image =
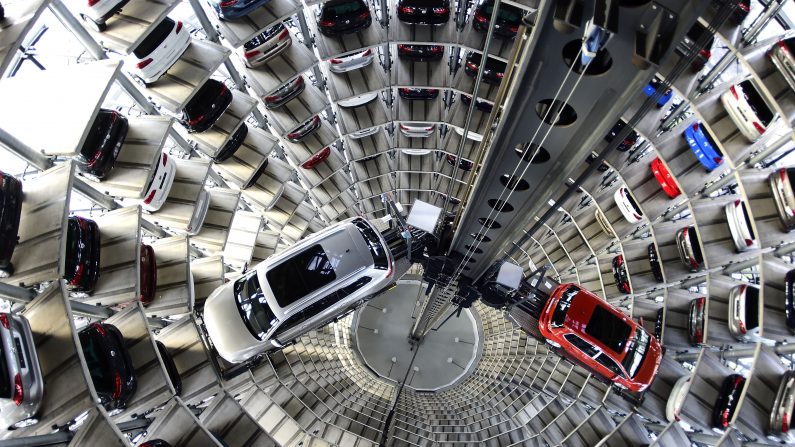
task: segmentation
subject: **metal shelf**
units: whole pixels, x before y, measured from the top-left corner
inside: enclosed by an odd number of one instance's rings
[[[212,255],[218,254],[222,252],[230,232],[230,227],[237,209],[240,198],[240,192],[225,188],[207,188],[209,195],[209,205],[207,213],[200,232],[190,238],[190,243],[207,254]]]
[[[301,93],[281,107],[274,109],[268,109],[267,114],[271,127],[278,131],[279,135],[285,135],[290,131],[313,116],[325,110],[329,107],[326,95],[311,83],[307,83]]]
[[[217,15],[214,9],[206,2],[199,2],[214,28],[222,35],[228,45],[234,49],[239,47],[267,28],[294,15],[302,9],[300,3],[293,0],[272,0],[258,7],[245,16],[237,19],[227,20],[221,20]]]
[[[213,163],[212,168],[228,183],[240,188],[249,184],[256,174],[262,169],[264,164],[272,160],[269,156],[278,144],[277,139],[270,134],[261,129],[250,126],[246,137],[240,146],[230,158],[220,163]]]
[[[38,19],[44,10],[49,4],[49,0],[32,0],[24,2],[17,2],[10,6],[6,6],[4,15],[5,15],[2,35],[0,35],[0,77],[4,74],[14,57],[20,45],[33,25]]]

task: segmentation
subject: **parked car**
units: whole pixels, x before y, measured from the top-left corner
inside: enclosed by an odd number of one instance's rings
[[[226,109],[232,102],[232,93],[223,83],[213,79],[208,79],[194,95],[184,108],[181,115],[180,122],[189,132],[194,133],[203,132],[209,129],[222,115]]]
[[[367,221],[357,217],[340,222],[302,240],[285,250],[260,263],[245,275],[216,289],[205,302],[203,319],[210,340],[220,356],[232,363],[242,362],[262,352],[281,348],[306,332],[329,322],[361,304],[394,281],[393,261],[388,246],[375,227]]]
[[[632,130],[620,144],[615,148],[620,152],[626,152],[638,143],[640,136],[636,131]],[[604,140],[609,143],[614,139],[627,123],[620,119],[613,127],[609,133],[605,136]]]
[[[315,115],[304,122],[294,129],[294,130],[287,134],[287,139],[294,143],[300,143],[302,140],[316,131],[321,127],[321,120],[319,115]]]
[[[372,92],[340,100],[337,101],[337,105],[343,108],[353,108],[361,106],[369,103],[377,99],[380,93],[377,92]]]
[[[623,293],[632,293],[631,287],[629,281],[629,276],[624,259],[623,255],[617,255],[612,260],[612,271],[618,290]]]
[[[451,154],[446,155],[446,160],[449,165],[454,166],[457,164],[460,170],[467,172],[471,171],[474,165],[472,161],[462,158],[460,162],[456,164],[456,156]]]
[[[302,169],[313,169],[319,164],[325,160],[330,156],[331,152],[331,147],[325,147],[314,154],[308,159],[301,164]]]
[[[694,52],[695,56],[691,63],[691,69],[697,72],[702,70],[711,56],[711,51],[714,41],[714,37],[704,25],[697,21],[693,26],[689,29],[684,38],[675,48],[676,53],[682,57],[685,57]],[[697,53],[698,44],[705,35],[709,35],[703,47]]]
[[[172,356],[164,344],[159,340],[155,342],[167,374],[177,396],[181,394],[183,386],[181,378]]]
[[[632,195],[628,188],[623,186],[618,188],[614,194],[614,199],[620,212],[629,223],[637,223],[641,221],[644,215],[639,205]]]
[[[183,24],[180,20],[176,22],[168,17],[165,17],[126,58],[125,66],[129,68],[132,76],[145,85],[155,82],[175,64],[188,47],[191,41],[190,34],[187,30],[183,31]]]
[[[271,0],[207,0],[220,19],[227,20],[237,19],[246,16],[261,6],[269,2]]]
[[[505,3],[501,3],[497,13],[497,19],[493,29],[494,36],[513,39],[516,36],[524,14],[522,9],[515,7]],[[494,0],[484,0],[476,7],[472,24],[474,29],[482,33],[487,33],[493,12]]]
[[[200,232],[208,211],[210,202],[210,195],[206,189],[202,189],[199,194],[194,211],[186,229],[187,233],[190,235],[195,235]]]
[[[354,139],[360,139],[369,136],[373,135],[379,131],[380,127],[381,126],[375,126],[370,128],[357,131],[351,133],[349,136]]]
[[[138,445],[138,447],[172,447],[172,445],[166,441],[165,441],[161,439],[151,439],[153,440],[148,440]]]
[[[676,381],[669,394],[666,406],[666,419],[670,422],[676,422],[680,421],[679,414],[689,391],[691,382],[691,375],[686,375],[681,377]]]
[[[99,276],[101,243],[99,227],[94,221],[77,216],[70,216],[68,219],[66,235],[66,253],[64,277],[71,292],[82,295],[90,295],[93,291]]]
[[[662,357],[662,350],[659,342],[640,325],[591,292],[576,284],[561,284],[551,294],[539,318],[539,331],[556,352],[583,366],[597,375],[621,388],[634,392],[644,391],[652,382],[657,374]]]
[[[602,230],[606,235],[611,237],[615,237],[615,233],[610,224],[609,221],[604,214],[600,209],[596,209],[594,215],[596,220],[598,224]]]
[[[661,283],[664,282],[664,278],[659,256],[658,255],[656,247],[654,243],[650,243],[647,248],[648,257],[650,265],[651,271],[656,281]]]
[[[398,89],[398,93],[401,98],[408,100],[431,100],[436,99],[439,95],[439,89],[413,88],[408,88],[402,87]]]
[[[144,198],[142,202],[143,209],[148,212],[155,212],[159,210],[167,198],[173,184],[175,178],[176,168],[176,162],[164,152],[161,154],[160,161],[156,164],[154,173],[149,183],[145,189]]]
[[[733,241],[738,252],[743,252],[748,250],[755,249],[759,247],[748,212],[746,205],[742,200],[736,200],[725,205],[725,210],[727,221]]]
[[[795,227],[795,167],[789,168],[781,168],[771,173],[769,177],[769,181],[773,196],[781,223],[786,231],[792,231]]]
[[[121,12],[122,8],[127,4],[129,0],[87,0],[87,6],[82,7],[79,14],[82,20],[91,28],[97,32],[104,32],[107,28],[107,20],[117,13]]]
[[[730,87],[728,91],[721,95],[721,101],[730,118],[749,142],[753,142],[759,139],[769,126],[775,119],[777,115],[750,80],[747,80]]]
[[[706,333],[705,329],[706,319],[706,297],[699,297],[690,301],[689,310],[688,323],[687,327],[688,331],[688,340],[691,345],[696,346],[704,343]]]
[[[292,40],[291,36],[287,28],[281,22],[266,29],[262,32],[249,40],[240,48],[237,50],[245,65],[250,68],[260,67],[277,56],[291,46]]]
[[[710,134],[704,130],[699,120],[685,129],[684,136],[688,144],[700,163],[704,166],[709,173],[723,163],[723,155],[718,149]]]
[[[73,158],[81,176],[95,182],[99,182],[106,177],[113,167],[120,152],[129,128],[127,118],[115,110],[100,109],[93,123],[89,129],[85,140],[78,155]]]
[[[612,33],[604,28],[593,23],[593,20],[589,20],[586,24],[584,33],[584,37],[581,48],[580,57],[580,61],[583,66],[587,66],[589,62],[595,58],[599,50],[603,49],[612,36]]]
[[[732,288],[729,294],[728,326],[730,331],[735,338],[741,341],[761,341],[761,328],[759,324],[759,290],[755,287],[744,284]]]
[[[303,76],[300,75],[292,80],[291,80],[279,87],[269,94],[264,97],[263,99],[267,108],[272,110],[282,106],[302,93],[305,88],[305,82]]]
[[[791,90],[795,90],[795,60],[792,53],[795,52],[795,37],[791,37],[777,42],[767,53],[772,62],[789,86]]]
[[[216,155],[213,159],[216,163],[220,163],[232,157],[242,144],[248,134],[248,129],[246,124],[242,123]]]
[[[704,261],[696,228],[692,225],[679,230],[676,235],[676,243],[680,259],[684,266],[692,272],[698,272],[702,267]]]
[[[655,77],[647,85],[644,89],[644,94],[649,97],[653,96],[658,89],[662,84],[661,80]],[[672,97],[673,93],[672,89],[667,89],[663,95],[657,100],[657,107],[660,108],[664,106]]]
[[[483,136],[473,131],[469,130],[466,134],[466,138],[473,141],[477,142],[481,142],[483,138]],[[464,137],[464,129],[457,127],[453,127],[454,131],[458,135],[462,138]]]
[[[785,315],[786,323],[791,333],[795,334],[795,269],[789,270],[785,276]]]
[[[411,24],[434,25],[442,25],[448,22],[450,17],[450,5],[448,0],[399,0],[397,4],[397,16],[400,21]]]
[[[334,73],[343,73],[363,68],[371,64],[374,59],[374,53],[372,49],[366,49],[368,50],[344,56],[333,58],[329,60],[329,70]]]
[[[149,304],[154,300],[157,282],[157,266],[155,254],[153,249],[150,245],[140,244],[139,276],[140,292],[139,300],[145,305]]]
[[[397,46],[398,50],[398,56],[402,59],[411,60],[417,62],[424,62],[440,60],[444,54],[444,45],[426,45],[404,44],[400,44]]]
[[[22,315],[11,313],[0,313],[0,371],[5,377],[0,383],[0,425],[10,430],[29,426],[38,422],[37,416],[43,399],[44,391],[44,381],[30,325],[27,319]]]
[[[436,126],[435,124],[416,125],[400,123],[399,126],[401,133],[405,136],[411,138],[423,138],[430,137],[434,133]]]
[[[80,331],[78,335],[86,365],[89,372],[100,403],[108,411],[114,413],[125,408],[127,403],[137,389],[137,376],[122,334],[114,325],[103,323],[92,323]]]
[[[657,157],[651,162],[650,167],[655,178],[660,185],[663,192],[670,198],[675,198],[681,194],[681,191],[672,175],[663,161],[660,157]]]
[[[11,175],[0,172],[0,278],[6,278],[14,274],[14,268],[11,262],[12,256],[18,241],[18,232],[20,224],[21,212],[23,197],[22,182]]]
[[[507,67],[507,64],[492,57],[488,57],[485,66],[482,78],[482,82],[494,85],[499,85],[503,77]],[[470,51],[466,57],[465,72],[468,76],[476,77],[481,66],[482,59],[482,55],[476,52]]]
[[[322,3],[318,23],[318,28],[320,33],[328,37],[334,37],[359,32],[369,27],[372,22],[371,14],[366,3],[362,0],[332,0]]]
[[[779,438],[785,442],[792,442],[792,435],[788,432],[792,421],[793,411],[795,411],[795,371],[787,370],[782,376],[778,390],[772,408],[768,433]]]
[[[731,374],[724,379],[716,402],[713,408],[712,421],[713,427],[720,429],[726,429],[731,422],[738,405],[739,400],[746,381],[745,377],[739,374]]]
[[[493,103],[487,101],[480,98],[478,98],[475,104],[475,109],[485,113],[490,113],[493,108]],[[463,105],[470,106],[472,101],[472,97],[468,95],[460,94]]]

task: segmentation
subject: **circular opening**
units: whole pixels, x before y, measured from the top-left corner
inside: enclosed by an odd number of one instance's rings
[[[507,174],[503,174],[500,178],[500,183],[504,186],[514,191],[523,191],[529,189],[529,183],[523,179]]]
[[[482,254],[483,252],[483,250],[477,247],[473,247],[472,245],[465,245],[465,249],[466,248],[476,254]]]
[[[576,39],[565,44],[562,51],[563,60],[567,67],[570,67],[575,73],[589,75],[600,75],[605,73],[611,68],[613,61],[609,53],[606,49],[600,49],[587,67],[582,63],[582,59],[579,55],[582,44],[582,40]]]
[[[479,217],[478,222],[486,228],[491,229],[497,229],[501,228],[501,224],[492,219],[480,218]]]
[[[476,240],[482,242],[490,242],[491,240],[489,237],[484,234],[480,233],[471,233],[470,236],[474,238]]]
[[[515,148],[515,153],[526,162],[531,162],[531,164],[540,164],[549,161],[551,157],[550,153],[544,148],[535,143],[521,145]]]
[[[511,204],[505,201],[496,199],[489,199],[487,202],[490,207],[495,210],[499,212],[511,212],[515,209]]]
[[[545,99],[538,102],[536,106],[536,110],[538,117],[547,124],[561,126],[573,124],[577,118],[577,114],[573,107],[560,100]]]

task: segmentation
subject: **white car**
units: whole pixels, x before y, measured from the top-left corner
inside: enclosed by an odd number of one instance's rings
[[[181,21],[176,22],[166,16],[128,56],[125,63],[133,77],[145,84],[153,83],[157,80],[170,68],[174,65],[190,44],[190,33],[184,28]]]
[[[376,134],[379,130],[381,126],[375,126],[370,128],[362,130],[357,131],[350,134],[349,136],[354,139],[359,139]]]
[[[430,137],[434,133],[436,126],[432,124],[409,125],[401,123],[399,127],[403,135],[410,138],[423,138]]]
[[[680,420],[679,414],[690,388],[691,381],[691,377],[689,374],[678,379],[672,388],[667,401],[666,410],[666,419],[670,422],[676,422]]]
[[[736,200],[730,203],[725,206],[725,210],[727,221],[733,241],[738,252],[743,252],[749,250],[758,248],[759,246],[754,233],[745,203],[741,200]]]
[[[334,73],[343,73],[358,69],[364,68],[372,63],[374,59],[374,53],[372,49],[369,49],[364,51],[346,56],[329,59],[329,70]]]
[[[760,320],[761,314],[759,308],[759,289],[754,286],[743,284],[734,287],[729,291],[728,322],[729,331],[737,340],[745,342],[761,342],[766,340],[762,337],[762,328],[760,324]]]
[[[308,331],[325,325],[357,307],[394,282],[394,263],[386,242],[373,225],[364,219],[357,217],[335,224],[297,243],[286,250],[270,257],[239,278],[216,289],[205,302],[203,320],[209,338],[219,355],[229,362],[239,363],[265,351],[282,348]]]
[[[174,160],[168,157],[167,153],[162,153],[160,159],[156,165],[154,173],[145,191],[142,202],[143,209],[149,212],[155,212],[160,209],[168,196],[174,181],[176,169],[176,164]]]
[[[378,92],[372,92],[349,98],[337,101],[337,105],[344,108],[352,108],[361,106],[366,104],[378,98]]]
[[[272,59],[291,46],[292,40],[291,35],[282,22],[268,28],[248,41],[241,47],[237,51],[243,61],[247,67],[252,68],[263,65],[268,61]]]
[[[87,6],[82,9],[79,16],[93,29],[99,33],[107,29],[107,20],[114,15],[121,11],[122,7],[126,5],[129,0],[87,0]]]
[[[611,237],[615,237],[615,233],[612,228],[608,220],[604,214],[600,209],[596,209],[594,215],[595,219],[602,230],[605,234]]]
[[[729,116],[743,135],[751,142],[758,140],[777,116],[749,79],[729,88],[721,97],[721,101]]]
[[[400,149],[403,154],[415,156],[422,156],[426,155],[430,153],[430,149]]]
[[[481,142],[483,138],[484,137],[480,134],[476,133],[472,131],[468,131],[467,134],[467,138],[477,142]],[[464,129],[458,127],[454,127],[455,132],[460,136],[463,137],[464,133]]]
[[[207,214],[209,207],[210,199],[210,195],[206,189],[202,189],[198,197],[194,211],[190,221],[186,229],[189,235],[195,235],[200,232]]]
[[[643,212],[627,187],[620,187],[614,194],[614,199],[619,209],[626,220],[630,223],[637,223],[641,221],[643,217]]]

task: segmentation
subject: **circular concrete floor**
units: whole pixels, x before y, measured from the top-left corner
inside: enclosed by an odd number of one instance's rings
[[[464,310],[458,318],[454,316],[437,330],[429,332],[416,350],[416,357],[412,346],[407,340],[419,309],[418,301],[425,289],[419,281],[405,280],[399,281],[396,287],[378,296],[357,312],[355,323],[355,332],[357,348],[366,364],[380,376],[399,382],[405,381],[406,385],[419,391],[435,391],[458,382],[474,368],[478,354],[482,347],[479,341],[478,316],[469,310]]]

